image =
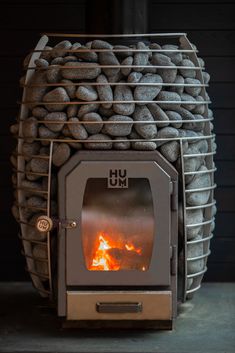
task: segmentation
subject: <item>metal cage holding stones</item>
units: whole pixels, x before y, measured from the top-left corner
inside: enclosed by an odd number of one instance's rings
[[[57,37],[79,39],[94,39],[125,40],[125,42],[136,40],[150,41],[154,39],[166,41],[170,38],[176,40],[180,46],[176,49],[148,48],[137,49],[129,46],[128,51],[134,53],[177,53],[186,54],[194,64],[193,68],[196,72],[196,77],[201,84],[172,83],[108,82],[109,83],[85,82],[86,86],[132,86],[193,87],[201,87],[201,95],[203,101],[189,100],[183,101],[183,105],[204,106],[202,117],[193,120],[194,127],[203,123],[203,129],[201,134],[182,134],[177,137],[167,137],[143,138],[129,137],[130,144],[142,142],[153,142],[159,147],[165,142],[177,141],[179,148],[179,173],[181,177],[182,197],[182,236],[182,250],[179,256],[179,272],[182,280],[179,286],[179,299],[184,301],[200,288],[202,278],[207,269],[206,264],[210,252],[209,248],[214,224],[215,204],[213,193],[215,187],[213,175],[216,169],[213,162],[215,152],[213,128],[212,122],[213,118],[212,112],[207,108],[210,101],[205,89],[208,85],[204,80],[202,63],[197,56],[197,50],[189,41],[184,33],[171,33],[127,35],[86,35],[49,33],[42,36],[37,45],[30,55],[25,77],[21,83],[23,87],[23,95],[18,122],[19,126],[17,135],[18,145],[12,160],[15,175],[16,201],[14,208],[14,212],[20,225],[20,236],[23,246],[23,254],[26,258],[27,270],[30,274],[33,283],[42,296],[48,296],[52,298],[55,291],[53,269],[54,265],[53,253],[55,249],[53,244],[55,240],[49,231],[41,240],[28,236],[28,228],[34,229],[34,224],[26,217],[31,211],[45,214],[49,217],[56,216],[56,212],[51,210],[52,206],[53,180],[53,152],[60,144],[67,143],[82,145],[89,149],[90,139],[76,139],[69,136],[43,137],[34,136],[31,140],[47,147],[47,153],[33,153],[29,156],[23,149],[23,142],[30,139],[23,134],[28,117],[33,103],[38,106],[63,104],[57,101],[44,102],[40,100],[28,101],[28,93],[31,89],[66,87],[70,83],[62,82],[47,83],[34,79],[35,72],[46,72],[51,67],[40,67],[35,64],[35,60],[47,53],[47,42]],[[64,51],[70,55],[78,53],[103,52],[110,52],[119,53],[127,50],[122,48],[102,49],[86,49],[78,47],[74,49],[58,49],[60,54]],[[179,103],[178,101],[144,100],[112,100],[111,104],[149,104],[153,103],[174,105]],[[186,180],[206,174],[210,176],[210,185],[188,189]],[[190,205],[187,201],[189,196],[201,192],[209,192],[208,202],[200,205]],[[38,159],[47,165],[46,172],[28,171],[26,167],[28,159]],[[208,147],[206,151],[189,153],[184,145],[205,140]],[[32,204],[28,205],[25,198],[30,195],[39,195],[45,201],[43,207]],[[192,70],[192,66],[151,65],[153,69],[167,70],[175,69]],[[207,167],[191,171],[185,168],[189,159],[202,160],[199,164]],[[62,103],[69,106],[99,103],[99,105],[108,101],[88,101],[75,100]],[[136,120],[132,122],[133,126],[144,124],[155,124],[160,128],[163,121],[156,120]],[[139,69],[139,65],[99,65],[100,69],[110,68]],[[92,143],[98,144],[103,143],[127,143],[126,139],[118,139],[111,138],[107,140],[93,139]],[[188,215],[198,211],[202,210],[203,218],[193,223]],[[74,124],[79,125],[90,124],[94,125],[100,122],[78,121],[63,121],[64,125]],[[190,238],[187,234],[200,227],[201,237]],[[60,124],[60,120],[47,121],[39,118],[36,124]],[[57,68],[76,70],[76,66],[56,64]],[[183,118],[176,123],[183,124],[191,124],[192,120]],[[195,263],[201,263],[200,271],[193,269]],[[105,126],[114,122],[106,119],[101,123]],[[128,124],[128,121],[115,121],[116,124]],[[89,63],[88,68],[98,67],[95,63]],[[150,65],[141,65],[142,69],[148,69]],[[38,178],[43,178],[43,183],[37,184]],[[39,247],[39,252],[35,253],[35,245]],[[85,83],[75,82],[76,87]],[[168,124],[176,122],[169,119]],[[87,69],[86,64],[80,69]],[[194,247],[199,249],[195,254]],[[29,180],[25,179],[26,175]]]

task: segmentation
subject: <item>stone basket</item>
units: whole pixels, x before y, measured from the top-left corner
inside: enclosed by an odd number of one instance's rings
[[[23,252],[32,281],[42,296],[53,296],[56,292],[56,231],[41,233],[35,228],[35,220],[42,214],[57,218],[57,175],[59,168],[79,149],[101,150],[113,149],[118,150],[157,150],[170,162],[175,166],[180,176],[179,215],[179,274],[178,278],[179,300],[184,301],[200,288],[200,284],[206,269],[207,258],[210,253],[209,247],[214,227],[215,204],[213,193],[215,187],[213,175],[215,170],[213,159],[216,147],[214,142],[213,127],[213,113],[208,107],[210,101],[206,91],[210,76],[204,70],[204,61],[197,57],[197,48],[188,41],[185,33],[142,35],[95,35],[47,34],[42,36],[35,49],[26,58],[24,62],[25,75],[21,80],[23,95],[18,121],[10,129],[19,142],[11,158],[14,169],[12,180],[15,188],[15,202],[12,208],[13,213],[20,225],[20,236],[23,246]],[[59,37],[65,39],[54,45],[55,40]],[[54,46],[47,46],[49,37]]]

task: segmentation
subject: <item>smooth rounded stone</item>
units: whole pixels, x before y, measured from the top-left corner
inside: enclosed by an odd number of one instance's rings
[[[200,114],[203,115],[205,111],[205,104],[196,104],[194,109],[191,111],[196,114]],[[204,102],[204,100],[202,96],[198,96],[194,99],[198,102]]]
[[[174,83],[175,84],[177,85],[175,86],[170,86],[169,89],[171,92],[175,92],[181,96],[182,92],[183,94],[184,88],[184,78],[180,75],[176,75],[176,77]],[[181,86],[177,86],[178,83]]]
[[[35,244],[33,247],[33,256],[36,258],[47,259],[47,246],[44,246],[40,244]],[[42,275],[47,276],[48,276],[48,265],[46,261],[39,261],[35,260],[34,262],[35,266],[35,271]],[[47,281],[47,278],[40,277],[40,280],[43,281]]]
[[[121,58],[124,59],[127,57],[133,56],[133,53],[128,46],[122,45],[114,45],[113,49],[116,50],[120,50],[119,52],[115,52],[115,54],[116,56]]]
[[[208,84],[210,80],[210,76],[207,72],[203,71],[202,72],[202,73],[204,84]]]
[[[182,101],[181,107],[188,110],[188,111],[192,111],[195,107],[196,105],[192,103],[195,101],[194,97],[193,97],[190,95],[186,93],[182,93],[181,95],[181,99]],[[189,103],[185,103],[185,104],[183,102],[191,102]]]
[[[36,107],[32,110],[32,114],[35,118],[39,119],[43,119],[48,113],[48,111],[43,107]]]
[[[154,86],[137,86],[134,91],[134,100],[143,101],[152,101],[158,94],[161,90],[162,89],[162,85],[156,86],[152,85]],[[143,84],[146,83],[151,83],[156,84],[154,83],[161,84],[162,82],[162,77],[156,74],[147,73],[140,79],[139,83]],[[141,104],[146,104],[144,103],[138,103]]]
[[[210,195],[210,190],[205,190],[207,191],[200,191],[188,193],[186,195],[186,200],[188,205],[195,206],[203,205],[207,203],[209,199]],[[211,181],[210,174],[208,173],[205,173],[201,174],[196,174],[193,178],[191,182],[187,185],[187,190],[194,189],[209,187],[211,186]],[[206,167],[202,165],[198,170],[203,172],[208,170]]]
[[[66,84],[63,87],[66,91],[70,99],[74,99],[76,96],[76,87],[72,81],[70,80],[63,79],[62,81],[61,79],[61,83]]]
[[[205,265],[205,261],[203,258],[201,259],[191,261],[187,261],[187,270],[188,274],[191,274],[199,272],[203,270]],[[199,243],[195,244],[189,244],[187,248],[187,257],[188,259],[198,257],[203,255],[203,243]],[[195,240],[197,239],[201,239],[201,236],[197,236]]]
[[[40,68],[44,69],[48,67],[49,65],[48,61],[42,58],[38,58],[40,59],[36,59],[34,62],[38,69],[39,68]]]
[[[165,110],[175,110],[180,107],[181,102],[181,98],[178,94],[174,92],[164,91],[160,91],[160,92],[157,97],[158,102],[159,101],[163,101],[163,103],[158,103],[161,108]],[[180,102],[178,103],[164,103],[164,101],[165,101]]]
[[[97,103],[92,103],[88,104],[84,104],[81,106],[80,107],[78,111],[78,115],[77,113],[78,118],[82,118],[85,114],[92,112],[97,112],[97,109],[98,111],[100,105]]]
[[[69,142],[68,145],[72,148],[76,150],[81,150],[83,147],[82,143],[76,142]]]
[[[187,225],[198,224],[202,222],[203,222],[203,210],[201,209],[195,209],[193,210],[188,210],[186,211],[186,215],[185,224]],[[183,208],[181,202],[179,205],[178,211],[178,215],[179,233],[183,236],[184,234],[184,225]],[[193,240],[198,235],[202,228],[202,226],[197,226],[195,227],[187,227],[187,240]]]
[[[103,83],[105,85],[100,85],[96,86],[100,102],[101,101],[107,101],[107,103],[105,103],[101,104],[102,107],[106,109],[110,109],[112,107],[112,103],[109,103],[109,101],[113,102],[113,92],[111,86],[107,84],[108,82],[108,81],[105,75],[101,74],[103,75],[99,75],[96,80],[98,84],[99,83]]]
[[[143,141],[139,141],[137,142],[132,142],[131,145],[134,150],[136,150],[151,151],[156,150],[157,146],[155,142],[147,142]]]
[[[36,222],[38,218],[39,217],[43,214],[41,213],[36,213],[29,219],[29,223],[32,225],[26,225],[25,228],[24,237],[29,240],[41,241],[45,241],[47,237],[47,233],[45,232],[39,232],[36,227]]]
[[[134,60],[132,56],[128,56],[130,57],[126,57],[121,63],[122,66],[126,65],[127,66],[131,66],[133,64],[133,60]],[[131,67],[126,67],[128,68],[121,68],[121,72],[124,76],[128,76],[130,73],[132,69]]]
[[[10,161],[13,167],[16,168],[17,168],[17,158],[13,155],[10,156]]]
[[[98,52],[98,56],[99,62],[101,65],[115,65],[119,66],[120,65],[118,60],[114,53],[112,51],[112,46],[107,42],[100,40],[94,40],[92,43],[92,48],[97,49],[110,49],[110,51],[102,52]],[[108,76],[112,76],[117,74],[120,70],[120,68],[118,67],[116,68],[103,68],[102,71]]]
[[[66,137],[72,138],[72,135],[69,129],[68,124],[66,124],[62,127],[64,128],[61,130],[62,135]]]
[[[101,39],[96,39],[92,41],[91,44],[91,49],[112,49],[112,45],[106,41],[100,40]]]
[[[41,52],[40,57],[42,59],[44,59],[48,61],[51,59],[51,53],[52,47],[50,46],[45,46],[44,49],[45,50]]]
[[[36,190],[42,191],[42,184],[40,182],[36,182],[30,181],[26,179],[23,179],[21,182],[20,186],[29,190],[25,191],[27,190],[24,190],[24,196],[28,197],[36,195],[35,194],[34,190]]]
[[[23,142],[21,152],[24,156],[24,158],[27,162],[28,161],[30,160],[32,155],[35,155],[39,152],[40,148],[40,143],[35,141],[36,142],[31,143]]]
[[[61,79],[61,76],[60,67],[59,67],[56,65],[50,65],[46,72],[46,76],[48,84],[49,83],[59,83]]]
[[[88,138],[88,134],[83,124],[79,124],[79,119],[75,117],[68,119],[69,122],[73,122],[72,124],[68,124],[69,128],[69,129],[71,133],[74,138],[74,139],[79,140],[84,140]],[[77,122],[78,124],[75,123]]]
[[[176,138],[180,135],[179,134],[178,130],[172,127],[169,126],[162,128],[158,130],[157,137],[157,138],[162,139],[167,139],[162,141],[157,141],[157,145],[158,147],[168,142],[168,139]]]
[[[142,77],[143,75],[143,74],[139,72],[134,71],[130,73],[127,79],[127,82],[130,83],[138,83]],[[130,86],[133,87],[135,86]]]
[[[119,85],[115,87],[114,92],[114,100],[117,101],[133,101],[134,99],[133,100],[132,90],[127,86],[121,86]],[[122,115],[132,115],[135,109],[135,104],[133,103],[114,103],[113,105],[113,109],[115,113]]]
[[[136,72],[142,72],[144,68],[142,67],[141,66],[145,66],[149,63],[148,62],[149,57],[148,52],[137,52],[133,54],[135,55],[134,56],[133,65],[136,66],[140,66],[139,68],[134,68]],[[142,42],[138,42],[136,46],[136,49],[143,49],[145,50],[149,48]]]
[[[62,77],[66,79],[76,80],[85,79],[94,79],[101,73],[101,69],[98,64],[94,63],[84,62],[69,62],[65,65],[73,68],[62,68],[61,71]]]
[[[149,46],[150,49],[161,49],[161,46],[157,43],[150,43]]]
[[[31,181],[35,181],[41,178],[41,176],[39,175],[32,174],[31,163],[31,161],[29,161],[25,166],[25,175],[27,179]],[[15,168],[17,167],[15,166],[14,166]]]
[[[32,172],[45,174],[48,173],[49,165],[49,161],[46,159],[32,158],[30,162],[31,170]]]
[[[63,57],[58,57],[54,58],[51,62],[51,65],[63,65],[64,64],[64,60]]]
[[[37,107],[38,102],[42,102],[42,99],[47,90],[47,88],[46,83],[47,85],[46,71],[40,71],[35,71],[28,83],[29,87],[31,84],[33,86],[40,85],[37,87],[30,87],[26,88],[25,90],[26,94],[25,101],[29,102],[33,102],[30,104],[28,104],[28,109],[33,109],[36,105]]]
[[[135,129],[139,135],[146,139],[152,139],[156,138],[157,134],[157,128],[155,123],[151,124],[151,123],[139,123],[135,124]],[[134,121],[154,121],[152,114],[146,106],[136,106],[133,116]]]
[[[148,73],[155,74],[157,73],[157,69],[151,64],[148,62],[147,66],[149,67],[143,68],[145,69],[141,72],[144,74]]]
[[[96,89],[92,86],[84,85],[85,86],[80,86],[77,88],[76,95],[77,98],[84,101],[92,101],[97,100],[98,96]]]
[[[201,68],[205,68],[205,61],[200,57],[196,58],[198,59],[199,65]]]
[[[169,124],[173,127],[178,129],[182,127],[182,118],[180,114],[175,111],[172,111],[168,110],[170,111],[165,111],[165,113],[167,116],[170,122],[171,121],[176,121],[172,123]]]
[[[31,196],[30,199],[29,197],[25,203],[28,207],[29,207],[46,208],[47,206],[47,201],[44,199],[38,196]]]
[[[50,130],[54,132],[58,132],[62,130],[64,125],[64,123],[67,119],[67,117],[66,113],[62,112],[53,112],[48,114],[47,114],[44,119],[45,121],[45,126]],[[55,121],[61,121],[61,123],[52,123]],[[53,122],[51,123],[47,123],[46,121]]]
[[[204,122],[197,122],[197,120],[202,119],[204,118],[200,115],[197,115],[195,114],[191,116],[189,120],[192,120],[192,122],[188,123],[184,123],[183,126],[183,128],[188,130],[192,130],[196,132],[197,132],[201,131],[204,126]]]
[[[70,155],[70,148],[68,144],[66,143],[59,143],[54,146],[52,158],[52,162],[56,167],[60,167],[61,166],[69,159]]]
[[[57,104],[59,103],[70,102],[70,99],[65,89],[61,87],[59,87],[52,90],[45,94],[43,98],[43,102],[45,102],[45,104],[46,109],[50,111],[55,112],[61,111],[66,108],[67,105],[65,104]],[[52,103],[57,102],[54,104],[46,104],[51,102]]]
[[[65,56],[63,59],[63,63],[66,65],[67,62],[78,62],[78,61],[77,57],[73,55],[68,55],[70,56]]]
[[[176,107],[174,110],[181,116],[182,120],[192,120],[193,122],[194,118],[194,115],[188,110],[182,107]]]
[[[114,140],[123,140],[121,141],[126,140],[123,142],[114,142],[113,144],[113,148],[117,150],[126,150],[130,149],[131,145],[131,144],[128,138],[124,136],[118,136],[120,137],[115,137]]]
[[[87,50],[89,49],[85,46],[81,46],[77,49],[81,50],[85,50],[84,51],[84,52],[80,51],[82,52],[77,52],[75,53],[76,57],[77,57],[82,60],[88,62],[97,62],[98,60],[98,54],[95,52],[85,52],[86,49]]]
[[[78,105],[74,104],[75,105],[69,105],[67,109],[67,117],[69,118],[77,116],[78,112]]]
[[[194,97],[197,97],[200,93],[202,89],[202,87],[198,86],[200,87],[185,86],[185,92]],[[201,83],[198,79],[188,78],[185,79],[185,84],[198,85],[202,84]]]
[[[190,68],[188,69],[180,68],[179,71],[181,75],[185,78],[195,78],[196,76],[196,71],[197,70],[193,69],[195,66],[193,62],[191,60],[187,59],[183,59],[179,65],[182,66],[188,67],[192,67],[193,68],[191,70]]]
[[[154,65],[161,66],[168,66],[172,68],[169,68],[157,69],[157,71],[160,75],[162,78],[164,83],[172,83],[175,81],[177,74],[177,69],[173,67],[175,67],[175,65],[168,56],[164,55],[160,53],[154,53],[152,57],[152,61],[150,62]]]
[[[122,80],[124,76],[122,74],[120,69],[115,75],[107,76],[108,82],[112,83],[116,83],[121,81]]]
[[[10,127],[10,130],[11,134],[16,135],[19,133],[19,125],[17,122],[16,124],[12,124]]]
[[[71,42],[67,40],[64,40],[55,45],[51,51],[50,52],[52,58],[54,58],[59,57],[57,56],[63,57],[67,54],[66,50],[69,50],[72,46]]]
[[[50,139],[55,139],[58,135],[58,133],[56,132],[51,131],[51,130],[44,126],[40,126],[39,129],[38,134],[39,132],[39,137],[42,139],[45,139],[45,141],[42,140],[41,143],[41,144],[45,146],[48,145],[49,145],[50,141]],[[49,141],[47,141],[48,139]]]
[[[177,65],[183,60],[182,53],[180,52],[171,52],[167,51],[169,52],[164,52],[163,54],[169,57],[174,64]],[[179,47],[175,45],[167,44],[162,46],[162,49],[169,50],[179,50]]]
[[[133,124],[133,119],[129,118],[131,117],[120,115],[115,115],[106,120],[109,122],[113,121],[114,123],[115,124],[109,124],[111,123],[106,124],[105,127],[107,133],[112,136],[125,136],[130,135]],[[124,124],[120,123],[115,123],[117,122],[124,122]],[[125,122],[130,122],[130,124],[129,124]]]
[[[16,221],[19,221],[20,218],[19,211],[18,205],[17,207],[14,203],[13,206],[11,208],[11,212]]]
[[[170,162],[174,162],[178,159],[180,151],[179,143],[176,141],[171,141],[166,143],[160,147],[160,150],[163,156]]]
[[[86,149],[95,150],[108,150],[112,149],[112,143],[111,139],[108,135],[102,134],[95,134],[90,136],[89,135],[88,140],[90,142],[86,142],[85,141],[84,146]],[[101,141],[99,142],[92,142],[94,141]]]
[[[89,134],[98,134],[101,130],[103,126],[103,121],[100,115],[96,113],[93,112],[85,114],[82,118],[82,121],[93,122],[93,121],[97,123],[95,124],[84,124],[85,129],[86,129]],[[99,121],[99,125],[98,123]]]
[[[104,119],[102,120],[107,120],[104,118],[109,118],[110,116],[115,115],[115,113],[113,109],[112,108],[108,109],[105,108],[101,105],[98,111],[101,116]]]
[[[27,142],[33,142],[34,138],[36,138],[38,133],[38,123],[36,118],[32,117],[25,119],[22,123],[22,136],[26,138]]]
[[[151,104],[147,104],[147,106],[151,113],[154,119],[154,120],[158,121],[162,121],[156,123],[156,126],[162,128],[160,127],[165,127],[169,125],[169,119],[166,113],[155,103],[149,103]]]

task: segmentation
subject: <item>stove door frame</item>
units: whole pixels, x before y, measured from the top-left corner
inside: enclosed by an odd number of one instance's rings
[[[144,166],[152,169],[149,175],[144,168],[140,176],[146,178],[150,175],[150,181],[152,192],[161,192],[161,189],[168,194],[167,199],[161,205],[162,212],[156,202],[156,198],[153,198],[154,208],[154,214],[157,209],[163,226],[159,226],[158,235],[160,231],[166,233],[166,237],[164,242],[165,251],[157,249],[159,245],[156,239],[154,238],[152,259],[150,265],[149,270],[145,272],[135,270],[129,271],[91,271],[87,270],[83,261],[83,253],[81,241],[81,237],[78,233],[80,228],[60,229],[59,236],[59,255],[58,278],[60,308],[59,313],[64,312],[63,308],[66,304],[60,304],[63,297],[65,302],[66,288],[92,286],[121,286],[129,288],[133,286],[171,286],[171,247],[177,244],[175,230],[172,234],[171,195],[172,181],[177,182],[178,175],[176,171],[157,151],[151,152],[125,151],[121,152],[113,151],[79,151],[62,167],[58,175],[59,185],[59,215],[60,219],[77,219],[74,208],[70,205],[70,214],[67,213],[67,209],[70,198],[66,197],[68,191],[66,178],[73,177],[72,185],[70,182],[69,192],[74,194],[73,188],[75,175],[79,162],[88,168],[94,168],[94,163],[96,164],[96,168],[103,163],[109,163],[109,166],[119,166],[127,166],[130,162],[137,163],[144,163]],[[155,269],[162,261],[164,264],[165,271],[160,271],[158,276]],[[82,262],[74,260],[80,248],[80,255]],[[161,187],[156,185],[156,175],[162,176],[159,179]],[[176,217],[173,217],[176,228],[177,234],[177,222]],[[77,271],[73,271],[80,266],[83,268]],[[67,256],[72,250],[73,256]],[[81,273],[84,273],[85,282]],[[161,183],[165,184],[164,189]],[[153,175],[156,170],[155,178]],[[70,267],[74,269],[71,272]],[[154,255],[158,254],[159,258]],[[83,194],[81,198],[83,201]],[[156,227],[158,223],[155,222]]]

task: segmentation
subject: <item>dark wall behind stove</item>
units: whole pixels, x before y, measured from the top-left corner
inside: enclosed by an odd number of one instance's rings
[[[215,129],[217,136],[218,152],[216,158],[218,170],[216,174],[218,210],[215,237],[212,241],[212,254],[209,259],[209,269],[206,275],[206,281],[235,281],[235,145],[235,24],[233,15],[235,11],[235,3],[231,1],[200,0],[194,1],[190,0],[172,1],[168,0],[156,1],[148,1],[149,15],[148,32],[169,32],[180,31],[187,32],[190,40],[197,45],[201,56],[205,59],[207,69],[211,76],[211,81],[209,93],[213,102],[212,106],[215,117]],[[13,123],[18,111],[16,101],[21,98],[21,91],[18,84],[19,79],[22,73],[21,66],[23,58],[29,50],[33,49],[39,37],[39,33],[44,31],[73,32],[86,32],[86,14],[85,7],[96,6],[98,19],[97,33],[107,30],[112,22],[108,15],[112,5],[118,6],[118,1],[111,0],[107,1],[61,0],[1,0],[0,7],[0,28],[1,32],[0,43],[0,110],[1,114],[0,147],[1,170],[0,185],[1,194],[0,213],[1,217],[0,226],[0,280],[24,280],[29,278],[24,271],[25,262],[20,253],[21,246],[17,236],[18,227],[11,214],[10,209],[12,202],[11,174],[9,156],[15,143],[9,133],[9,126]]]

